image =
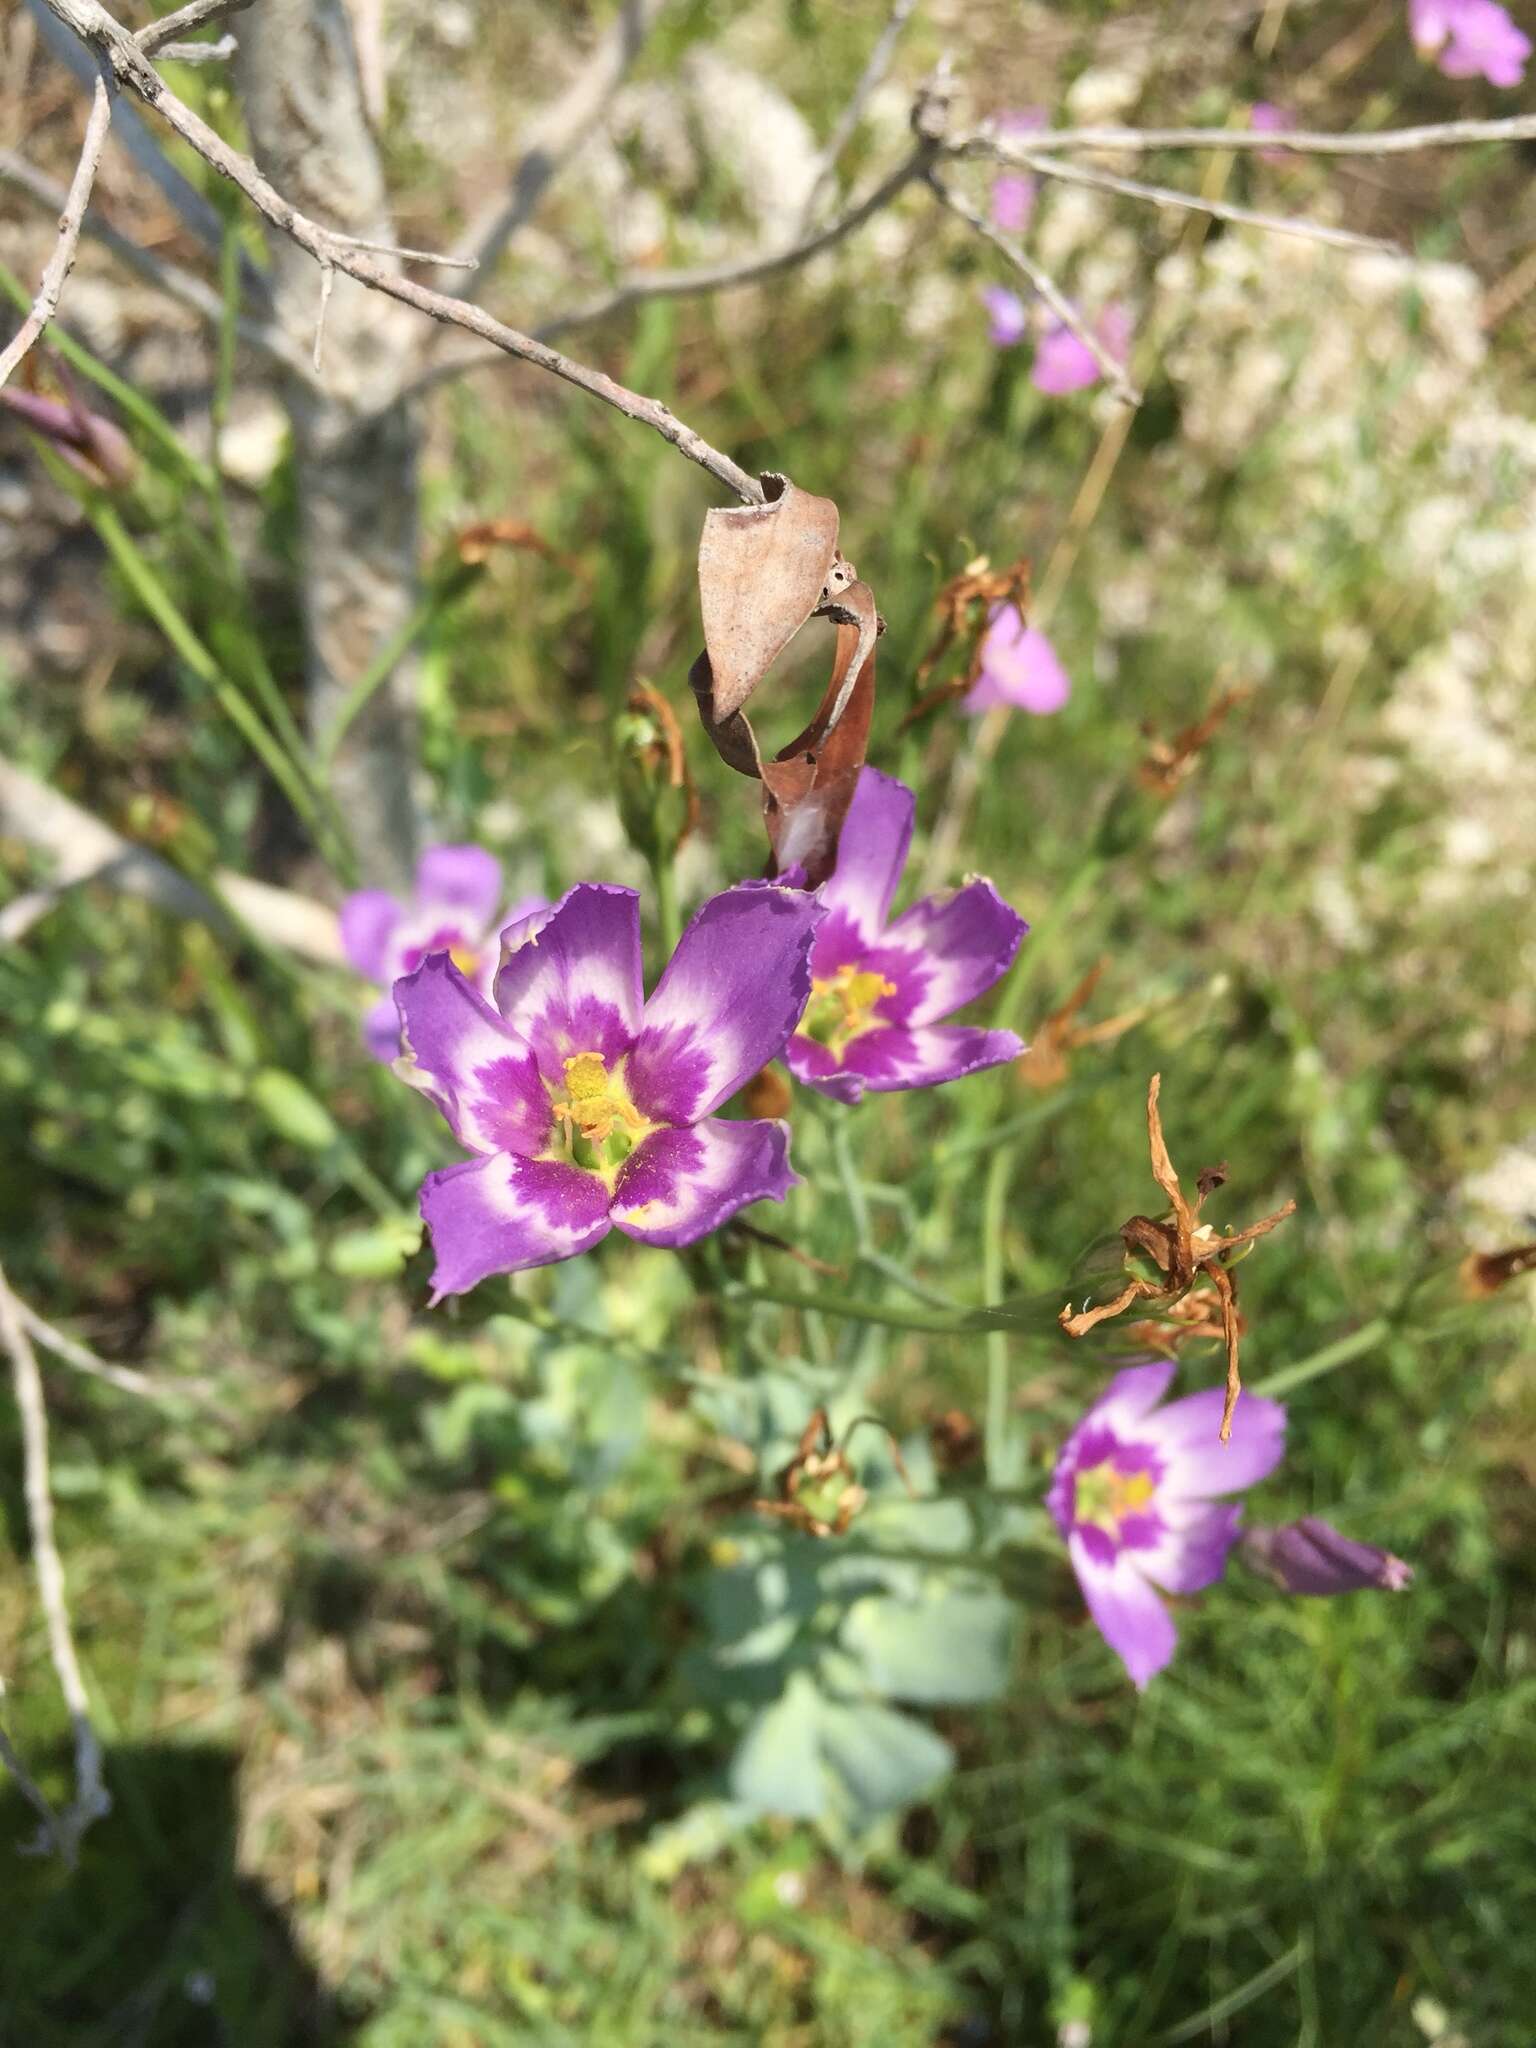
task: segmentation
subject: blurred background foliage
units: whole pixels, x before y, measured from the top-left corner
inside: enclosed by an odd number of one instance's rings
[[[1533,641],[1536,634],[1531,147],[1352,162],[1149,159],[1154,174],[1395,238],[1418,263],[1251,235],[1061,187],[1041,195],[1031,243],[1084,304],[1127,303],[1147,402],[1128,423],[1101,391],[1054,400],[985,332],[990,253],[913,194],[838,251],[767,287],[635,309],[571,342],[734,454],[839,499],[844,542],[887,617],[873,759],[919,792],[914,870],[986,871],[1031,921],[1017,1015],[1027,1037],[1101,959],[1088,1019],[1145,1013],[1042,1091],[1011,1071],[829,1117],[801,1094],[791,1112],[805,1188],[763,1222],[838,1276],[730,1236],[688,1262],[627,1244],[429,1313],[410,1221],[421,1173],[450,1156],[431,1110],[360,1053],[357,985],[91,886],[0,955],[0,1236],[17,1293],[113,1358],[214,1389],[153,1405],[48,1369],[61,1537],[116,1804],[71,1873],[14,1856],[30,1817],[0,1802],[6,2038],[52,2044],[662,2042],[1452,2044],[1526,2048],[1536,1853],[1520,1796],[1536,1731],[1531,1484],[1536,1458],[1529,1296],[1466,1306],[1450,1278],[1463,1250],[1536,1235]],[[61,323],[140,459],[127,492],[82,492],[10,425],[0,443],[0,717],[13,758],[196,876],[222,864],[336,899],[320,841],[220,713],[187,635],[244,688],[296,689],[295,502],[283,417],[253,364],[221,389],[204,337],[87,251]],[[608,733],[637,678],[685,704],[705,480],[653,437],[510,364],[446,386],[428,410],[423,764],[439,835],[492,845],[516,892],[644,876],[619,827]],[[1084,1248],[1151,1200],[1142,1104],[1155,1069],[1177,1162],[1230,1161],[1236,1219],[1295,1194],[1301,1211],[1244,1269],[1249,1375],[1288,1386],[1290,1455],[1250,1510],[1268,1522],[1315,1510],[1416,1564],[1409,1596],[1290,1603],[1234,1573],[1179,1614],[1179,1657],[1138,1701],[1029,1513],[986,1498],[975,1456],[990,1350],[1004,1345],[1019,1485],[1034,1485],[1107,1368],[1053,1331]],[[774,237],[884,18],[878,9],[699,1],[667,8],[609,122],[554,191],[491,300],[529,326],[637,262],[696,261]],[[1514,99],[1421,66],[1397,6],[939,6],[920,9],[842,169],[857,190],[899,150],[913,86],[944,48],[978,113],[1042,104],[1059,118],[1242,123],[1256,98],[1332,126],[1508,111]],[[396,3],[385,139],[403,238],[441,246],[571,53],[572,9]],[[975,554],[1031,558],[1075,692],[1056,718],[1014,717],[990,762],[953,704],[903,728],[937,590]],[[60,1792],[68,1756],[30,1583],[13,1416],[3,1404],[0,1479],[15,1562],[0,1581],[0,1663],[16,1742]],[[873,1411],[906,1449],[910,1492],[873,1428],[851,1451],[872,1503],[845,1538],[820,1544],[752,1514],[820,1402],[839,1426]],[[681,866],[687,901],[762,862],[751,796],[687,733],[703,816]],[[5,119],[57,170],[74,146],[75,92],[10,30]],[[1246,693],[1170,799],[1137,782],[1149,739],[1192,725],[1223,688]],[[455,537],[486,518],[529,530],[463,575]],[[1000,1295],[1027,1305],[1002,1337],[965,1325],[964,1310]],[[6,261],[27,278],[44,229],[10,213]],[[865,1325],[838,1311],[852,1293],[930,1328]],[[45,878],[22,844],[4,844],[10,892]],[[229,95],[203,70],[184,89],[230,123]]]

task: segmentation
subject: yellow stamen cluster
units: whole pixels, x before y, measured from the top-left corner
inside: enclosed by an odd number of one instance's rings
[[[844,965],[830,978],[813,980],[810,1000],[800,1030],[823,1045],[840,1058],[849,1044],[870,1031],[881,1028],[889,1021],[874,1014],[876,1003],[897,993],[895,985],[877,971]]]
[[[1126,1518],[1145,1509],[1155,1494],[1154,1476],[1146,1471],[1126,1473],[1111,1465],[1095,1467],[1077,1476],[1075,1509],[1078,1522],[1095,1522],[1113,1536]]]
[[[473,979],[480,967],[480,953],[475,949],[462,943],[451,948],[449,954],[451,961],[467,979]]]
[[[553,1110],[566,1150],[574,1163],[606,1175],[618,1168],[635,1143],[653,1127],[631,1102],[618,1075],[610,1075],[603,1055],[586,1051],[563,1060],[565,1090],[553,1097]]]

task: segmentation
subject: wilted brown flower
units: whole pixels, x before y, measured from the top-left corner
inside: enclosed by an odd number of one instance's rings
[[[1074,1020],[1093,992],[1108,962],[1100,959],[1061,1005],[1041,1022],[1015,1068],[1022,1083],[1041,1092],[1059,1086],[1070,1075],[1070,1053],[1086,1046],[1112,1043],[1147,1017],[1151,1006],[1144,1005],[1093,1025],[1081,1026]]]
[[[1475,1299],[1485,1298],[1501,1290],[1513,1280],[1536,1269],[1536,1242],[1493,1253],[1471,1253],[1461,1263],[1459,1274],[1464,1292]]]
[[[986,628],[998,605],[1013,603],[1025,619],[1030,582],[1030,563],[1022,558],[1002,570],[993,570],[987,556],[976,557],[941,589],[933,604],[939,619],[935,636],[916,668],[912,685],[918,697],[897,728],[900,733],[951,698],[971,690],[980,674]],[[955,643],[970,636],[964,668],[946,683],[924,693],[924,684]]]
[[[1235,1274],[1229,1269],[1232,1255],[1270,1232],[1295,1211],[1295,1201],[1287,1201],[1276,1212],[1239,1231],[1224,1234],[1199,1219],[1203,1203],[1228,1177],[1225,1164],[1203,1170],[1197,1178],[1197,1196],[1193,1205],[1186,1198],[1166,1147],[1159,1111],[1160,1075],[1153,1075],[1149,1086],[1147,1112],[1152,1174],[1171,1204],[1171,1217],[1157,1219],[1135,1214],[1119,1230],[1128,1255],[1148,1258],[1162,1277],[1154,1282],[1134,1272],[1113,1300],[1076,1313],[1069,1302],[1058,1317],[1065,1333],[1076,1338],[1141,1302],[1178,1324],[1187,1322],[1189,1311],[1174,1315],[1203,1279],[1214,1292],[1227,1356],[1226,1397],[1220,1432],[1222,1442],[1230,1439],[1232,1417],[1241,1389],[1239,1345],[1243,1327],[1237,1307]],[[1212,1319],[1208,1300],[1200,1309],[1202,1324]]]
[[[841,1447],[834,1442],[826,1409],[816,1408],[802,1433],[795,1455],[778,1477],[780,1499],[754,1501],[757,1512],[787,1521],[803,1533],[820,1539],[843,1534],[867,1500],[867,1492],[858,1482],[846,1448],[856,1428],[867,1423],[887,1433],[893,1460],[910,1493],[911,1483],[894,1434],[877,1416],[859,1416],[846,1429]]]
[[[1198,765],[1199,759],[1232,710],[1252,696],[1250,688],[1236,686],[1216,693],[1203,717],[1166,740],[1159,738],[1148,724],[1141,728],[1147,743],[1147,753],[1136,776],[1142,787],[1161,799],[1170,799]]]

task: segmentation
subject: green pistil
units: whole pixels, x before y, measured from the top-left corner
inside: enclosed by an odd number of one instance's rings
[[[895,985],[875,971],[844,965],[832,978],[813,980],[811,997],[798,1029],[800,1033],[831,1051],[839,1060],[853,1040],[883,1026],[889,1021],[873,1013],[878,1002],[896,993]]]

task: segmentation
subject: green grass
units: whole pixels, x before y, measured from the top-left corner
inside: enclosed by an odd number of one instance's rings
[[[762,1221],[841,1276],[735,1240],[687,1262],[625,1245],[427,1314],[424,1253],[380,1279],[376,1239],[449,1150],[429,1106],[359,1055],[357,991],[88,888],[0,959],[0,1236],[12,1285],[46,1314],[165,1380],[210,1375],[217,1401],[150,1407],[47,1366],[62,1547],[116,1805],[70,1872],[9,1853],[31,1830],[19,1798],[0,1798],[0,2036],[44,2048],[756,2041],[789,2048],[1048,2042],[1075,2020],[1098,2042],[1526,2047],[1536,1852],[1523,1793],[1536,1725],[1529,1299],[1461,1302],[1462,1180],[1520,1131],[1532,1093],[1527,926],[1497,871],[1456,881],[1439,835],[1460,799],[1382,721],[1411,664],[1477,613],[1496,673],[1511,664],[1506,586],[1472,598],[1437,586],[1402,539],[1423,503],[1453,489],[1478,533],[1506,531],[1528,483],[1454,472],[1412,383],[1437,347],[1408,303],[1392,310],[1393,393],[1342,380],[1343,456],[1316,454],[1282,388],[1263,428],[1216,455],[1191,423],[1201,392],[1159,366],[1051,621],[1076,692],[1059,718],[1014,720],[982,781],[955,873],[985,870],[1030,919],[1019,1020],[1031,1029],[1103,958],[1090,1018],[1147,1013],[1043,1096],[1006,1073],[850,1112],[841,1159],[819,1103],[792,1111],[805,1187]],[[1179,1609],[1179,1657],[1139,1700],[1087,1620],[1065,1565],[1014,1541],[983,1562],[1020,1617],[1007,1691],[989,1705],[918,1710],[958,1758],[936,1794],[858,1841],[786,1820],[732,1827],[720,1804],[749,1697],[709,1677],[708,1596],[764,1528],[743,1511],[766,1480],[699,1384],[844,1388],[912,1443],[946,1409],[1007,1415],[1020,1486],[1035,1489],[1117,1345],[1066,1345],[1053,1326],[1086,1248],[1151,1203],[1143,1103],[1154,1070],[1179,1166],[1231,1165],[1212,1214],[1242,1223],[1295,1195],[1299,1213],[1243,1266],[1249,1379],[1292,1374],[1288,1460],[1251,1508],[1265,1522],[1314,1511],[1414,1562],[1410,1594],[1290,1602],[1240,1572]],[[642,312],[591,351],[728,448],[840,499],[844,541],[887,617],[873,758],[919,791],[918,869],[976,735],[953,711],[899,732],[936,589],[977,550],[1046,564],[1100,441],[1102,414],[1033,393],[1024,356],[989,351],[973,307],[977,252],[946,241],[828,285]],[[425,489],[434,555],[462,522],[516,509],[569,565],[508,551],[428,627],[424,747],[446,836],[481,835],[552,891],[586,875],[611,839],[609,725],[637,674],[685,704],[703,482],[654,441],[563,394],[519,413],[484,379],[445,397]],[[147,626],[127,582],[106,703],[0,676],[0,712],[24,762],[116,820],[156,790],[174,858],[327,884],[280,792]],[[237,508],[265,609],[232,592],[194,477],[141,433],[147,477],[120,518],[195,634],[229,606],[273,622],[272,670],[293,694],[290,481]],[[67,1745],[27,1568],[18,1442],[0,1415],[0,1488],[16,1564],[0,1583],[7,1727],[52,1794],[67,1796]],[[1253,687],[1171,805],[1138,787],[1143,721],[1166,734],[1197,719],[1220,681]],[[714,876],[761,868],[754,797],[688,732]],[[1422,246],[1441,248],[1454,203],[1498,215],[1508,167],[1480,161],[1407,217]],[[1294,375],[1347,317],[1320,267],[1276,339]],[[789,9],[784,85],[828,118],[836,63]],[[1413,114],[1451,111],[1398,55],[1322,111],[1354,119],[1369,84]],[[749,1293],[877,1297],[892,1327],[748,1299]],[[794,669],[762,692],[762,727],[787,736],[811,681]],[[949,1312],[1004,1296],[1029,1304],[1001,1344]],[[962,279],[946,322],[913,323],[911,297],[936,271]],[[1159,304],[1159,351],[1189,343],[1199,286]],[[1513,343],[1475,381],[1488,407],[1518,405]],[[1251,94],[1243,51],[1202,59],[1201,85]],[[1163,230],[1143,220],[1134,281],[1149,292]],[[1217,1377],[1210,1348],[1185,1356],[1183,1386]],[[1008,38],[981,19],[975,60]]]

